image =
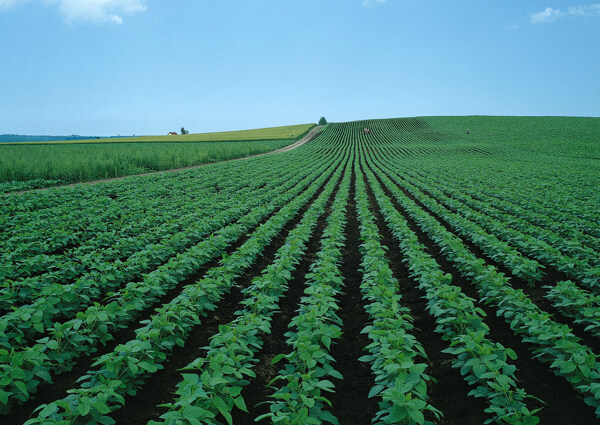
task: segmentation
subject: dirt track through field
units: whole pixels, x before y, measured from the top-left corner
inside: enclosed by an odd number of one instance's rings
[[[45,190],[55,188],[73,187],[73,186],[81,184],[94,184],[113,181],[122,180],[134,176],[142,177],[162,173],[167,173],[191,170],[213,164],[237,161],[268,155],[283,153],[297,148],[315,139],[320,133],[324,126],[320,125],[316,125],[302,138],[292,144],[276,150],[259,154],[217,162],[214,162],[167,170],[155,171],[146,173],[123,176],[106,179],[83,182],[71,183],[71,184],[28,190],[24,191],[12,192],[0,195],[1,196],[5,196]]]

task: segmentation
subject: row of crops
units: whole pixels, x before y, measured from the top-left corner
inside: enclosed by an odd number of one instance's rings
[[[506,157],[503,149],[421,118],[329,124],[317,139],[290,152],[187,171],[7,196],[1,206],[0,325],[0,413],[5,424],[236,424],[255,423],[300,424],[543,424],[597,423],[600,419],[600,216],[593,187],[600,179],[592,162],[582,162],[578,170],[560,168],[572,160],[541,158],[531,154],[520,163]]]
[[[260,154],[282,148],[291,144],[309,132],[314,124],[301,125],[231,132],[190,134],[177,136],[145,136],[133,138],[90,139],[81,141],[26,143],[0,143],[0,194],[46,187],[160,171],[223,161]]]

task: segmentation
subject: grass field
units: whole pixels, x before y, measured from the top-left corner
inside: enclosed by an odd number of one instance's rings
[[[330,123],[318,138],[292,151],[172,173],[130,177],[122,180],[4,196],[1,206],[0,287],[0,411],[2,424],[250,424],[333,424],[480,425],[485,423],[530,425],[596,424],[600,418],[600,167],[594,137],[600,133],[600,119],[507,117],[423,117]]]
[[[92,140],[59,142],[0,144],[0,192],[7,192],[61,184],[95,180],[171,169],[232,159],[271,151],[291,144],[309,130],[313,125],[303,125],[221,133],[192,134],[180,136],[145,137],[121,139]]]
[[[302,124],[296,125],[274,127],[255,129],[234,131],[203,133],[195,133],[191,134],[170,136],[166,135],[150,136],[124,137],[74,140],[31,142],[19,142],[18,145],[31,144],[45,145],[50,144],[74,144],[139,143],[188,142],[246,141],[257,141],[272,140],[295,139],[300,135],[305,133],[315,124]],[[1,143],[4,144],[16,144],[14,143]]]

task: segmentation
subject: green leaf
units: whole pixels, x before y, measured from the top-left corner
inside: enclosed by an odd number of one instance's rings
[[[528,416],[530,417],[525,417],[523,420],[523,425],[536,425],[540,422],[540,418],[539,418],[535,416]]]
[[[278,355],[274,357],[271,361],[271,364],[275,364],[279,362],[279,361],[285,357],[286,357],[286,354],[278,354]]]
[[[322,411],[320,414],[320,419],[331,423],[335,425],[338,425],[339,423],[338,419],[330,412],[328,411]]]
[[[571,373],[576,370],[577,367],[575,363],[571,362],[565,362],[561,365],[560,369],[560,373],[568,374]]]
[[[52,382],[51,376],[50,375],[47,371],[43,370],[41,370],[36,372],[36,375],[41,378],[45,381],[48,382]]]
[[[14,380],[20,380],[18,379],[24,380],[27,378],[23,369],[19,367],[15,367],[10,370],[10,377]],[[10,382],[10,381],[11,380],[7,381]]]
[[[98,417],[97,421],[102,424],[107,425],[113,425],[117,422],[115,420],[107,416],[103,416],[99,418]]]
[[[407,410],[402,406],[397,405],[393,405],[390,414],[388,418],[394,422],[399,422],[403,421],[407,414]]]
[[[222,398],[217,396],[213,400],[214,405],[227,421],[229,425],[233,425],[232,415],[229,411],[229,409],[226,404]]]
[[[334,388],[335,386],[332,381],[326,380],[321,380],[315,385],[318,387],[322,388],[323,390],[332,391],[331,388]]]
[[[14,381],[14,385],[22,392],[27,396],[28,394],[27,388],[25,383],[21,381]]]
[[[93,402],[93,406],[99,413],[103,414],[107,414],[111,412],[110,408],[105,403],[98,401],[94,403]]]
[[[8,403],[10,393],[3,390],[0,390],[0,403],[7,405]]]
[[[373,397],[381,392],[385,387],[384,385],[374,385],[376,386],[372,387],[369,393],[368,398],[369,398]]]
[[[477,378],[481,378],[481,377],[487,370],[486,366],[485,365],[480,363],[481,364],[478,364],[473,367],[473,372]]]
[[[419,410],[413,408],[409,408],[408,411],[409,416],[418,424],[423,424],[424,422],[424,417],[423,413]]]
[[[245,412],[248,412],[248,410],[244,400],[242,396],[240,396],[234,399],[234,404],[241,410]]]
[[[80,401],[80,403],[78,406],[78,411],[81,416],[86,416],[90,411],[91,405],[87,402],[83,403],[85,402]]]
[[[188,405],[183,408],[181,412],[186,419],[196,419],[194,420],[201,419],[212,418],[216,415],[203,408],[190,405]]]
[[[39,416],[42,418],[46,418],[52,415],[57,412],[59,408],[56,404],[52,403],[47,405],[40,411]]]
[[[506,355],[510,358],[510,359],[515,360],[517,359],[517,355],[513,349],[509,348],[505,348]]]
[[[210,379],[209,385],[214,387],[220,384],[226,384],[228,381],[221,376],[215,376]]]

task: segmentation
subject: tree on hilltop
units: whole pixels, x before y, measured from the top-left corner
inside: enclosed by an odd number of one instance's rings
[[[318,125],[326,125],[327,123],[327,121],[325,117],[321,117],[318,123]]]
[[[181,129],[181,133],[182,135],[189,134],[189,130],[188,132],[183,126]]]

